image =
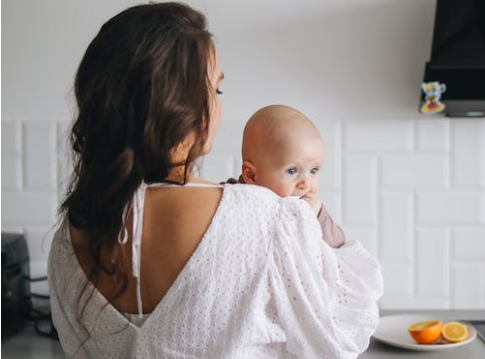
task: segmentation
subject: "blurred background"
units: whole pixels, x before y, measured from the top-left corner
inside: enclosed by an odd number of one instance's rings
[[[185,2],[207,14],[226,79],[221,86],[222,120],[212,151],[201,163],[202,176],[218,182],[239,174],[242,129],[249,116],[260,107],[277,103],[292,106],[304,113],[318,126],[326,145],[326,157],[321,176],[321,198],[336,221],[342,225],[349,238],[359,240],[379,258],[384,275],[386,292],[379,305],[386,309],[485,309],[485,118],[449,118],[441,115],[425,116],[419,113],[421,87],[426,61],[430,59],[436,0],[263,0],[228,1],[222,0],[189,0]],[[124,0],[22,0],[3,0],[2,5],[2,93],[1,144],[2,177],[2,232],[23,233],[29,246],[31,277],[44,276],[57,208],[62,198],[70,169],[66,148],[68,131],[75,112],[72,89],[76,69],[87,46],[104,22],[123,9],[140,2]],[[33,291],[48,293],[47,283],[32,283]]]

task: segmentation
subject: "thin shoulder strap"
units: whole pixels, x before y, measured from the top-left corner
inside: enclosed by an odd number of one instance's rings
[[[141,294],[140,272],[141,260],[141,242],[143,223],[143,218],[144,200],[147,186],[143,181],[134,194],[131,203],[126,204],[122,213],[122,227],[118,236],[118,242],[124,246],[128,241],[128,230],[126,226],[127,218],[131,209],[133,214],[132,231],[132,274],[136,281],[136,293],[138,314],[140,318],[142,318],[143,312]]]
[[[132,241],[132,274],[136,281],[136,293],[138,314],[141,319],[143,315],[143,310],[141,294],[141,282],[140,278],[141,264],[141,245],[143,225],[143,219],[144,205],[146,190],[149,187],[195,187],[218,188],[222,188],[224,185],[199,183],[186,183],[185,185],[181,185],[166,183],[155,183],[147,184],[143,181],[134,194],[132,202],[133,214]],[[120,244],[126,244],[128,235],[126,228],[125,226],[123,235],[120,232]],[[123,223],[125,223],[129,211],[128,204],[123,213]]]
[[[138,313],[139,317],[142,318],[143,312],[141,293],[140,266],[141,268],[141,244],[143,225],[143,215],[145,195],[147,186],[145,182],[142,182],[140,186],[134,195],[133,202],[133,213],[132,244],[132,273],[136,281],[136,293]]]
[[[221,188],[225,187],[221,184],[198,183],[190,182],[185,184],[165,183],[153,183],[147,184],[147,187],[151,188],[168,187],[191,187],[212,188]]]

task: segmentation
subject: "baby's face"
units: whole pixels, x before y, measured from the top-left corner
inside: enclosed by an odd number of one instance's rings
[[[265,152],[260,154],[265,158],[259,164],[257,169],[256,184],[269,188],[281,197],[291,196],[306,197],[314,198],[318,191],[319,179],[319,173],[323,159],[323,143],[321,139],[316,137],[309,139],[301,138],[296,134],[289,138],[285,145],[271,152]]]

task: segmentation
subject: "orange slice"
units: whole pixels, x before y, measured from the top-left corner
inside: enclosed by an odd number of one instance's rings
[[[430,344],[436,341],[440,336],[442,332],[443,327],[443,323],[437,319],[432,321],[426,321],[414,323],[408,327],[408,331],[415,341],[420,344]]]
[[[466,325],[462,323],[456,322],[448,322],[443,326],[442,335],[448,342],[454,343],[464,341],[468,336],[468,329]]]

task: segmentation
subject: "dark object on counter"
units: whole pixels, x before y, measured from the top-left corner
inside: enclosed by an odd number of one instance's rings
[[[480,339],[485,342],[485,320],[470,320],[469,323],[475,328]]]
[[[1,237],[2,253],[1,263],[2,265],[1,273],[2,277],[1,282],[1,293],[2,299],[1,312],[2,316],[1,325],[1,337],[4,338],[12,335],[19,331],[24,325],[29,316],[32,305],[29,279],[30,273],[29,254],[27,245],[24,235],[18,234],[6,233],[2,232]]]

